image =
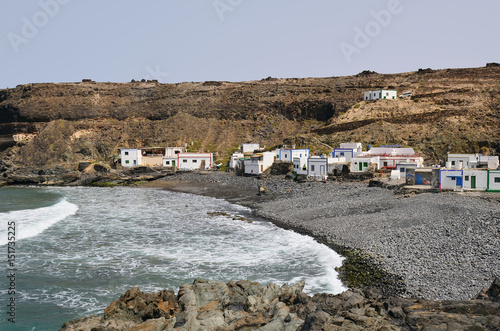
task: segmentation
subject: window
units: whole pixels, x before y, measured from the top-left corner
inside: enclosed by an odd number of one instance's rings
[[[194,159],[193,158],[192,163],[197,163],[197,161],[198,160]]]
[[[469,181],[469,176],[465,176],[465,181]]]
[[[341,151],[340,156],[344,156],[344,152],[342,152]]]
[[[311,171],[315,171],[315,166],[313,165],[311,165]]]
[[[383,166],[386,167],[388,166],[388,163],[387,162],[383,162]]]
[[[187,163],[187,159],[183,159],[183,163]]]
[[[496,177],[495,179],[494,177],[494,182],[496,183],[500,183],[500,177]]]
[[[128,153],[130,152],[126,151],[123,153],[127,156],[130,154]]]
[[[365,168],[368,167],[368,162],[364,162],[363,165]]]
[[[455,165],[455,161],[453,161],[450,163],[454,166]]]
[[[167,165],[170,165],[170,161],[165,161],[166,166]]]
[[[302,156],[302,154],[299,154],[300,159]]]
[[[129,164],[129,160],[125,160],[125,163],[128,164]]]
[[[180,153],[180,151],[176,151],[173,153],[178,154]]]

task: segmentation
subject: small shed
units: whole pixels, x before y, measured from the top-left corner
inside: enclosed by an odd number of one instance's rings
[[[310,157],[309,159],[308,157],[307,174],[311,177],[317,179],[326,179],[328,175],[328,158],[324,157]]]
[[[463,171],[463,189],[469,190],[473,190],[486,191],[488,187],[488,171],[486,170],[472,169],[468,169]]]
[[[301,157],[297,158],[294,158],[293,161],[293,168],[294,172],[300,175],[307,175],[307,158],[305,157],[299,158]]]
[[[441,190],[461,190],[463,187],[463,171],[455,169],[440,169],[439,181]]]
[[[487,191],[490,192],[500,192],[500,170],[488,170],[488,186]]]

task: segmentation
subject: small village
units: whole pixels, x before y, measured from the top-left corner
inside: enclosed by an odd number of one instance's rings
[[[273,164],[286,163],[293,167],[292,179],[300,178],[312,181],[325,181],[330,177],[352,174],[374,174],[390,182],[440,190],[500,192],[500,180],[499,157],[477,154],[448,154],[446,164],[438,165],[424,164],[424,158],[410,147],[395,145],[368,146],[368,150],[364,151],[361,143],[342,143],[327,154],[311,155],[310,149],[297,149],[293,146],[283,146],[277,149],[269,150],[257,143],[243,143],[240,149],[231,155],[228,164],[215,164],[214,153],[201,153],[187,152],[187,146],[181,147],[120,148],[120,166],[126,168],[142,166],[159,167],[182,171],[205,170],[224,168],[237,174],[247,176],[261,176],[267,173]],[[398,98],[396,90],[377,90],[363,92],[363,100],[374,101],[381,99],[393,100]],[[398,97],[407,98],[413,95],[409,90]]]

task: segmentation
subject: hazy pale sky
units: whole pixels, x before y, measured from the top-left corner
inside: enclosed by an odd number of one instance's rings
[[[349,1],[327,0],[143,0],[70,0],[4,1],[0,5],[0,88],[14,87],[19,84],[42,82],[77,82],[86,77],[97,81],[128,82],[132,79],[156,79],[165,83],[214,80],[237,81],[256,80],[268,77],[322,77],[351,75],[366,70],[388,73],[413,71],[419,68],[451,68],[484,66],[488,62],[500,62],[500,2],[492,0],[469,1],[459,0],[369,0]]]

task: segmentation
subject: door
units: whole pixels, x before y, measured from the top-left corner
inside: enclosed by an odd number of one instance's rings
[[[326,167],[323,165],[321,165],[320,168],[320,175],[326,175]]]
[[[362,171],[363,170],[362,163],[361,161],[359,164],[359,171]]]
[[[471,176],[471,189],[475,189],[476,187],[476,176]]]
[[[422,174],[416,174],[416,185],[422,185],[423,183],[423,181]]]
[[[176,163],[174,159],[172,162],[172,167],[175,167],[176,166],[175,162]]]
[[[463,180],[462,177],[456,177],[456,186],[462,188],[463,184]]]

